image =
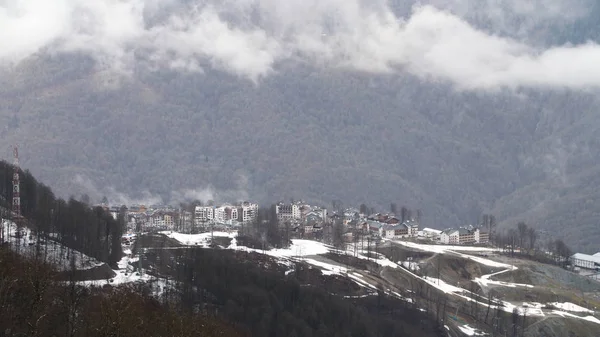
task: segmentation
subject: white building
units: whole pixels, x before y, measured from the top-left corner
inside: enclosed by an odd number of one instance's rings
[[[196,206],[195,211],[195,217],[196,223],[206,222],[211,221],[214,219],[214,208],[210,206]]]
[[[174,228],[175,222],[175,218],[173,214],[164,214],[163,216],[164,226],[170,229]]]
[[[239,218],[238,209],[237,207],[227,207],[226,210],[226,216],[228,220],[233,220],[238,221]]]
[[[489,233],[481,231],[479,228],[472,229],[474,228],[466,229],[468,228],[460,228],[456,229],[449,229],[445,230],[440,233],[440,242],[444,244],[464,244],[487,243],[489,240]]]
[[[440,237],[440,242],[444,244],[458,244],[459,242],[459,231],[456,229],[448,229],[441,232]]]
[[[277,217],[279,221],[283,221],[295,219],[301,219],[301,214],[300,207],[296,204],[286,204],[280,203],[276,205],[276,211]]]
[[[422,236],[431,240],[437,241],[440,240],[440,235],[441,237],[442,232],[443,231],[429,228],[424,228],[422,231]]]
[[[587,269],[596,269],[600,268],[600,252],[593,255],[584,254],[580,253],[577,253],[571,256],[571,261],[573,266],[582,268]]]
[[[221,223],[226,221],[226,206],[219,206],[221,207],[216,207],[214,210],[214,216],[213,220],[218,223]]]
[[[258,214],[258,204],[251,203],[247,202],[242,202],[241,205],[238,210],[238,218],[240,222],[246,223],[252,221],[256,219]]]

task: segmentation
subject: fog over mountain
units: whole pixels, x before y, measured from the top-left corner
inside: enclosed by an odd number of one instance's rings
[[[381,0],[54,0],[0,0],[0,120],[6,149],[0,157],[10,158],[9,145],[16,141],[21,147],[23,165],[61,193],[87,193],[96,199],[108,194],[118,201],[180,201],[191,198],[228,200],[246,198],[268,202],[283,198],[303,198],[329,204],[334,198],[353,205],[363,203],[384,207],[393,202],[423,209],[426,225],[439,228],[476,221],[481,212],[491,212],[508,225],[523,219],[589,251],[598,250],[600,211],[598,134],[600,130],[597,95],[600,84],[599,5],[593,0],[498,1],[468,0],[389,1]]]

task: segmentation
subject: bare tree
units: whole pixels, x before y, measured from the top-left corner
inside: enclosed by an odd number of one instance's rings
[[[524,243],[528,233],[528,229],[527,225],[523,222],[519,222],[517,225],[517,229],[519,234],[519,247],[521,251],[521,253],[524,248]]]
[[[344,236],[343,238],[344,232],[344,226],[342,223],[338,222],[333,225],[333,228],[332,239],[334,247],[338,248],[339,249],[343,248],[344,244]]]
[[[538,235],[535,229],[530,227],[528,231],[529,247],[530,250],[535,250],[535,244],[538,237]]]
[[[408,220],[409,212],[408,208],[406,206],[402,206],[401,211],[401,219],[399,219],[403,222],[407,220]]]
[[[572,253],[571,249],[561,240],[559,239],[555,241],[554,245],[556,252],[557,256],[559,257],[559,261],[564,268],[568,263],[569,259],[572,254]]]
[[[361,204],[359,208],[359,212],[362,214],[368,215],[367,214],[369,210],[367,205],[365,204]]]

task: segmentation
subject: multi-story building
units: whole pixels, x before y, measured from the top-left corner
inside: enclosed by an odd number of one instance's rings
[[[479,228],[476,228],[474,232],[474,238],[476,243],[488,243],[489,241],[489,233],[483,231]]]
[[[463,244],[486,243],[489,241],[489,234],[480,230],[479,228],[460,228],[456,229],[448,229],[443,231],[440,235],[440,242],[446,244]]]
[[[163,215],[164,226],[168,228],[166,229],[173,229],[175,224],[175,217],[173,214],[169,213]]]
[[[211,206],[196,206],[195,211],[195,219],[196,223],[201,223],[211,221],[214,219],[214,208]]]
[[[224,204],[218,207],[208,206],[197,206],[195,209],[195,218],[197,223],[210,222],[215,222],[220,223],[240,221],[241,222],[248,222],[253,220],[257,217],[258,209],[258,205],[248,202],[242,202],[236,206],[228,204]]]
[[[155,228],[163,228],[165,227],[164,216],[159,212],[154,212],[149,218],[149,226]]]
[[[225,209],[225,216],[227,220],[239,221],[239,216],[238,207],[231,206],[227,206]]]
[[[284,221],[297,219],[301,219],[301,215],[300,208],[297,204],[288,204],[280,203],[276,205],[276,211],[277,217],[279,221]]]
[[[593,255],[584,254],[580,253],[576,253],[570,257],[573,266],[581,268],[598,270],[600,267],[600,252]]]
[[[440,235],[440,242],[446,244],[458,244],[459,242],[459,233],[458,229],[445,229]]]
[[[258,214],[258,206],[259,205],[248,202],[242,202],[239,207],[238,210],[238,218],[240,222],[246,223],[252,221],[256,219]]]
[[[213,220],[218,223],[221,223],[226,221],[226,206],[222,206],[214,208],[214,218]]]
[[[422,231],[422,236],[431,240],[437,241],[440,240],[440,237],[442,233],[442,231],[440,230],[428,228],[424,228]]]

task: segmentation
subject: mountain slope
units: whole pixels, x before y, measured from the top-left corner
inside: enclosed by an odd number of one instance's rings
[[[282,63],[280,72],[256,84],[216,71],[194,74],[138,69],[134,75],[123,77],[97,70],[87,57],[34,57],[3,78],[10,83],[0,91],[0,122],[7,126],[5,140],[22,144],[22,164],[60,192],[74,191],[98,198],[105,194],[119,200],[118,191],[140,198],[159,195],[164,200],[178,201],[184,194],[220,199],[252,198],[265,203],[281,198],[303,198],[328,204],[335,198],[351,204],[365,203],[386,207],[392,201],[424,210],[426,225],[442,227],[476,221],[482,211],[491,210],[510,224],[523,216],[542,227],[545,223],[562,233],[554,221],[590,228],[598,219],[596,213],[583,214],[575,208],[583,197],[593,205],[600,195],[589,185],[596,175],[598,154],[595,137],[599,128],[594,94],[567,90],[470,92],[457,91],[449,84],[425,81],[407,75],[375,76],[333,70],[324,71],[294,63]],[[557,193],[567,197],[557,200],[569,213],[553,207],[536,212],[533,208]],[[567,236],[570,244],[600,236],[600,229]],[[104,184],[114,189],[101,189]]]

